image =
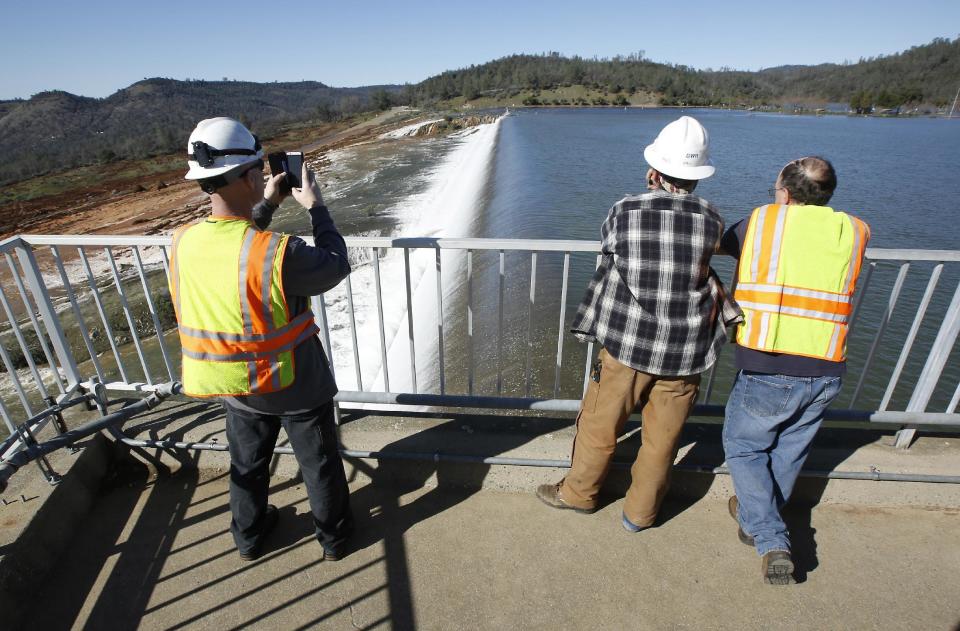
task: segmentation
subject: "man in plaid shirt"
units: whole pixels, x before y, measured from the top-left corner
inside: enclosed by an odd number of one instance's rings
[[[695,119],[685,116],[667,125],[643,154],[650,167],[647,175],[649,193],[626,197],[614,205],[602,227],[602,260],[573,321],[572,333],[583,341],[596,341],[602,346],[578,415],[571,470],[559,483],[539,486],[537,496],[551,507],[587,512],[595,511],[599,490],[609,470],[615,447],[626,421],[639,403],[642,411],[642,444],[631,471],[632,479],[623,510],[622,526],[633,533],[653,525],[668,485],[681,431],[697,396],[701,373],[713,364],[726,337],[725,326],[741,317],[708,263],[723,235],[724,223],[713,205],[692,193],[698,181],[713,175],[707,132]]]

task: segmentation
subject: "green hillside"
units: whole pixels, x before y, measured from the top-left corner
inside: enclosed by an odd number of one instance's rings
[[[540,55],[514,55],[468,68],[448,71],[414,85],[333,88],[318,82],[278,83],[157,79],[144,80],[103,99],[86,98],[59,91],[39,93],[28,100],[0,101],[0,150],[6,158],[0,166],[0,185],[69,168],[180,151],[193,125],[204,117],[228,115],[253,124],[254,131],[266,135],[289,123],[328,122],[357,113],[402,104],[441,108],[514,105],[587,106],[670,105],[744,107],[777,107],[786,103],[844,103],[861,112],[877,108],[946,108],[960,85],[960,39],[941,39],[892,55],[861,60],[856,63],[777,67],[754,72],[726,70],[702,70],[650,61],[641,54],[605,59],[566,58],[554,52]]]

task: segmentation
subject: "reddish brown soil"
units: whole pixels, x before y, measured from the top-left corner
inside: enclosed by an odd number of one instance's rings
[[[209,210],[209,199],[194,183],[182,180],[186,165],[185,159],[182,168],[135,178],[119,178],[121,166],[103,166],[103,182],[94,187],[83,187],[26,201],[7,203],[0,214],[0,239],[19,234],[94,234],[149,235],[166,233],[181,225],[206,215]],[[270,140],[265,148],[269,151],[286,147],[303,147],[309,164],[322,170],[327,151],[372,139],[398,123],[385,124],[391,113],[385,114],[353,126],[330,124],[290,131]]]

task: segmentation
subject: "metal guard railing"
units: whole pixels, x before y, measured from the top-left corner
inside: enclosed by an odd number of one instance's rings
[[[578,349],[567,334],[569,314],[599,260],[598,242],[556,240],[388,238],[347,238],[356,271],[336,289],[312,300],[325,347],[336,364],[340,406],[363,404],[576,412],[595,350],[589,343],[575,362],[566,359]],[[111,391],[151,391],[178,378],[178,341],[160,303],[168,278],[170,237],[28,235],[0,242],[0,307],[5,318],[0,354],[7,383],[0,395],[0,415],[11,434],[25,427],[36,434],[50,419],[59,420],[62,404],[101,383]],[[956,362],[950,362],[960,328],[960,252],[869,248],[852,315],[850,373],[845,381],[848,403],[835,405],[827,419],[904,427],[898,434],[897,446],[908,446],[918,426],[942,429],[960,427],[960,386]],[[695,415],[723,416],[723,404],[712,402],[718,386],[733,380],[728,359],[709,370]],[[922,293],[906,284],[910,267],[931,267]],[[888,293],[873,289],[870,282],[885,273],[893,279]],[[873,316],[872,337],[861,334],[863,314]],[[953,391],[942,411],[928,409],[933,400]],[[145,312],[137,319],[132,302],[138,297]],[[459,384],[449,382],[452,363],[459,371]],[[17,343],[20,363],[5,348]],[[893,365],[885,384],[875,376]],[[7,294],[15,288],[22,304],[11,302]],[[129,336],[125,345],[118,331],[125,323]],[[506,373],[516,373],[514,390],[507,384]],[[543,333],[548,324],[557,333],[554,340]],[[957,284],[954,290],[941,288],[944,279]],[[931,310],[942,312],[940,319],[927,317]],[[538,275],[538,255],[546,273]],[[448,346],[458,351],[451,363]],[[895,401],[902,401],[902,409],[890,409]],[[872,391],[874,402],[861,403]],[[0,458],[19,448],[14,443]],[[913,317],[901,317],[905,307]]]

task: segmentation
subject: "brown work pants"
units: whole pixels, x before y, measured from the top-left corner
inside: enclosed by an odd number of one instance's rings
[[[577,431],[573,448],[571,468],[559,490],[564,501],[574,507],[591,509],[596,506],[599,491],[608,473],[618,438],[622,433],[626,421],[639,402],[642,416],[641,446],[631,470],[631,484],[627,492],[624,513],[633,524],[643,527],[653,524],[668,486],[682,428],[694,404],[699,387],[700,375],[676,377],[660,377],[635,370],[611,357],[604,349],[597,355],[600,366],[599,381],[591,377],[577,420]]]

